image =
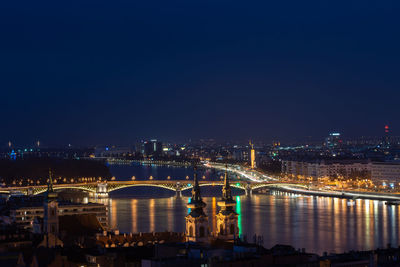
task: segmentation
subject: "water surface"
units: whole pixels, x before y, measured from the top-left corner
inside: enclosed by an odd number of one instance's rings
[[[340,252],[352,250],[367,250],[379,247],[386,247],[389,242],[393,246],[398,246],[400,237],[399,227],[400,219],[400,206],[386,206],[383,201],[365,200],[356,200],[353,205],[349,205],[348,200],[339,198],[308,196],[274,191],[269,193],[246,196],[239,190],[235,190],[236,210],[239,215],[239,228],[242,236],[247,236],[247,240],[252,241],[254,233],[263,236],[264,246],[268,248],[276,244],[289,244],[296,248],[306,248],[307,251],[319,253],[328,252]],[[170,231],[183,232],[185,228],[185,217],[188,212],[186,205],[190,191],[180,198],[175,196],[173,192],[162,189],[133,187],[112,193],[109,202],[110,226],[124,232],[133,232]],[[209,217],[210,230],[214,232],[218,209],[217,204],[221,187],[202,187],[202,193],[207,204],[206,212]],[[167,168],[151,167],[141,171],[151,175],[156,173],[160,177],[167,177],[171,172],[180,173],[184,176],[188,175],[192,178],[193,170],[189,168]],[[112,167],[113,174],[119,179],[138,175],[138,166],[132,167]],[[219,173],[209,172],[210,178],[219,179]],[[156,168],[158,172],[152,172],[152,168]]]

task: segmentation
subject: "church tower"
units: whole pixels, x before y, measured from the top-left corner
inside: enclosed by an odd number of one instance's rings
[[[59,231],[58,208],[57,193],[54,192],[53,187],[52,175],[49,169],[49,176],[48,187],[45,198],[44,203],[44,210],[43,227],[43,231],[46,237],[47,241],[47,246],[52,246],[56,244],[50,244],[49,240],[53,239],[58,236]]]
[[[225,174],[224,184],[222,190],[222,197],[220,201],[218,201],[218,205],[222,208],[216,216],[217,218],[217,238],[225,240],[233,240],[237,237],[239,233],[238,224],[238,214],[234,211],[234,207],[237,203],[232,198],[228,175],[226,169]]]
[[[204,213],[203,208],[207,205],[203,201],[200,192],[200,188],[199,183],[197,177],[197,169],[195,166],[194,171],[194,183],[192,191],[192,196],[187,206],[190,210],[190,213],[186,217],[186,241],[195,242],[209,242],[209,233],[208,218],[206,214]]]

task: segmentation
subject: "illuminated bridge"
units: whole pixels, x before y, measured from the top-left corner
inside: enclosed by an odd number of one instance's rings
[[[151,180],[145,181],[118,181],[98,182],[86,183],[64,184],[54,184],[53,186],[54,190],[72,189],[86,191],[98,197],[108,197],[108,193],[114,191],[125,188],[134,187],[155,187],[162,188],[173,191],[180,195],[182,191],[188,190],[193,187],[191,181]],[[231,181],[231,187],[244,190],[249,195],[253,190],[268,187],[273,187],[292,186],[302,188],[307,188],[307,185],[300,183],[293,183],[271,181],[267,182],[263,182]],[[27,195],[35,195],[43,193],[47,190],[47,185],[39,185],[41,186],[10,187],[0,188],[0,193],[10,194],[15,193],[21,193]],[[200,186],[223,186],[223,181],[199,181]]]

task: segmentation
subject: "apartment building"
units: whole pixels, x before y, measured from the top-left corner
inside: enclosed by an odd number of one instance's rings
[[[9,213],[10,221],[16,224],[22,228],[28,229],[32,229],[33,223],[35,217],[43,218],[44,214],[44,210],[43,203],[39,201],[33,201],[29,203],[20,203],[17,205],[12,205],[9,209]],[[106,229],[108,229],[108,211],[107,206],[97,203],[79,204],[81,203],[62,202],[60,201],[58,205],[58,216],[68,215],[95,214],[101,225]]]
[[[352,175],[357,174],[362,174],[372,179],[373,183],[377,185],[400,186],[400,163],[394,162],[373,162],[366,160],[359,160],[355,161],[351,160],[330,160],[306,161],[284,160],[282,162],[282,174],[286,175],[293,178],[311,178],[315,180],[326,177],[338,177],[351,178]]]
[[[370,173],[371,169],[370,162],[366,161],[350,161],[352,160],[334,161],[321,160],[313,161],[302,161],[282,160],[282,173],[290,177],[312,178],[313,180],[317,180],[318,178],[331,177],[340,177],[349,178],[352,174],[357,173]]]
[[[399,163],[387,162],[375,162],[371,164],[371,177],[373,181],[375,184],[379,184],[391,186],[399,186],[400,184],[400,165]]]

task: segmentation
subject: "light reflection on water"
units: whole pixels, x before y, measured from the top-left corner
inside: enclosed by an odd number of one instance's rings
[[[241,235],[247,235],[247,240],[251,241],[254,234],[263,235],[264,239],[264,246],[268,248],[276,244],[288,244],[298,248],[306,248],[307,251],[321,254],[325,251],[330,252],[340,252],[352,250],[367,250],[386,246],[389,242],[394,246],[399,246],[399,206],[386,206],[382,201],[362,200],[356,200],[354,205],[349,205],[347,199],[323,197],[302,196],[278,192],[266,195],[236,196],[236,211],[239,215],[239,230]],[[178,232],[183,232],[185,228],[185,217],[188,212],[186,204],[190,198],[166,197],[168,198],[112,198],[109,202],[109,214],[110,226],[118,229],[122,232],[140,232],[163,231],[168,230]],[[216,197],[203,197],[207,205],[205,209],[209,217],[211,231],[215,230],[216,225],[215,216],[219,209]]]
[[[352,250],[367,250],[385,246],[389,243],[396,247],[399,245],[400,235],[399,227],[400,221],[400,206],[386,206],[384,202],[358,199],[349,204],[349,200],[337,198],[309,196],[279,192],[272,192],[271,194],[244,196],[235,196],[237,204],[236,211],[239,215],[239,233],[247,236],[247,240],[251,241],[254,234],[263,235],[264,246],[268,248],[276,244],[287,244],[297,248],[306,248],[307,251],[321,254],[325,251],[330,252],[340,252]],[[185,197],[175,198],[174,193],[148,188],[144,191],[137,188],[132,188],[125,190],[120,190],[108,200],[110,227],[118,229],[122,232],[143,232],[168,230],[178,232],[183,232],[185,228],[185,217],[188,213],[187,203],[189,199],[189,191]],[[145,180],[152,175],[156,179],[179,179],[184,180],[186,176],[193,177],[193,169],[189,167],[143,166],[137,164],[130,166],[111,166],[111,172],[119,180],[130,180],[133,175],[139,180]],[[207,205],[205,209],[209,219],[210,229],[214,231],[216,224],[215,214],[220,210],[217,204],[221,188],[201,188],[203,197]],[[199,177],[206,176],[207,180],[218,180],[221,174],[212,170],[199,169]],[[236,190],[236,195],[242,192]]]

